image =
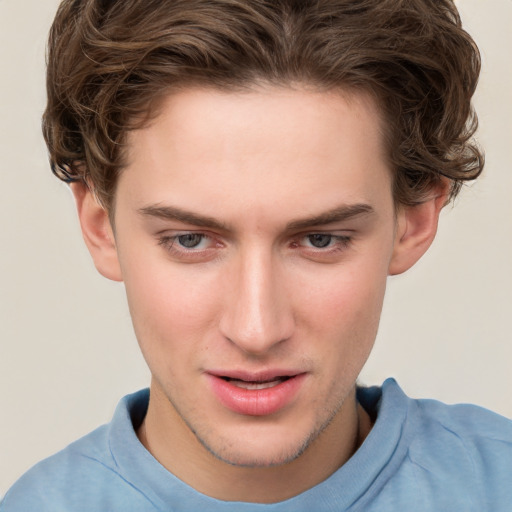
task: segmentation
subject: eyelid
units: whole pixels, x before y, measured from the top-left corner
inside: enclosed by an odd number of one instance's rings
[[[187,229],[183,230],[166,230],[156,235],[158,243],[172,259],[184,263],[197,263],[209,261],[222,255],[218,250],[226,247],[226,241],[220,237],[199,229]],[[333,261],[336,256],[341,257],[350,247],[353,242],[354,230],[325,230],[319,229],[305,231],[295,234],[291,239],[288,247],[303,254],[308,259],[318,259],[325,262]],[[178,238],[187,235],[198,235],[202,237],[199,246],[206,242],[206,247],[187,247],[177,243]],[[309,237],[315,235],[324,235],[332,238],[326,247],[317,247],[304,241]]]
[[[179,249],[185,252],[193,251],[196,252],[207,249],[207,247],[199,247],[205,243],[209,244],[210,237],[207,236],[201,233],[184,233],[171,236],[170,238],[172,241],[171,245],[173,248],[176,241]],[[199,238],[197,246],[193,246],[189,247],[180,239],[184,237],[195,237]]]
[[[298,239],[303,238],[314,235],[323,235],[330,236],[334,238],[354,238],[356,230],[350,229],[336,229],[321,228],[317,229],[313,229],[305,231],[302,231],[292,236],[294,239]]]
[[[162,247],[169,258],[179,263],[188,264],[208,262],[220,256],[219,250],[223,245],[221,241],[216,237],[204,232],[204,230],[194,230],[172,231],[167,230],[157,235],[157,239],[158,245]],[[193,247],[189,248],[182,246],[175,241],[181,236],[189,235],[188,234],[201,236],[208,239],[207,247],[195,248]]]
[[[326,232],[313,232],[315,233],[310,233],[302,237],[301,238],[301,239],[305,239],[311,236],[320,235],[327,236],[331,238],[332,240],[343,243],[346,243],[352,240],[352,236],[348,235],[344,235],[334,234]],[[320,250],[323,248],[314,248]]]
[[[178,240],[181,236],[194,235],[202,237],[202,240],[206,239],[214,241],[214,237],[203,231],[185,230],[171,233],[166,232],[157,235],[158,245],[165,245],[172,241],[172,245],[174,245],[174,242]],[[181,248],[186,251],[187,250],[186,246]],[[189,251],[193,251],[195,249],[190,247]]]
[[[317,230],[298,233],[291,239],[291,248],[300,252],[307,258],[319,258],[325,261],[325,258],[331,259],[336,256],[342,256],[349,249],[353,242],[354,234],[352,230],[334,231],[322,230]],[[316,247],[310,242],[306,242],[307,238],[314,235],[322,235],[332,237],[327,246],[323,247]]]

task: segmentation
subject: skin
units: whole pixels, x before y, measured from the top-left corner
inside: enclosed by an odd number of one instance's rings
[[[420,258],[432,241],[445,195],[443,190],[433,191],[432,198],[419,206],[395,209],[392,194],[392,180],[381,133],[385,126],[375,102],[364,94],[310,91],[305,88],[260,87],[240,93],[194,88],[168,95],[151,125],[128,135],[128,164],[119,178],[115,199],[115,235],[105,212],[85,186],[73,185],[84,237],[99,271],[109,279],[124,280],[135,331],[152,376],[149,411],[138,433],[141,442],[168,470],[201,492],[223,500],[274,502],[289,498],[324,480],[351,457],[371,429],[369,417],[355,401],[355,383],[375,341],[388,275],[404,272]],[[208,383],[212,372],[244,371],[253,375],[266,370],[303,375],[297,393],[276,412],[256,416],[235,412],[220,402]]]

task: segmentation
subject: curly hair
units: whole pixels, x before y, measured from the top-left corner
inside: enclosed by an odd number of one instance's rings
[[[478,120],[470,103],[480,72],[480,54],[472,38],[462,29],[459,15],[452,0],[63,0],[50,31],[47,56],[47,107],[43,117],[43,130],[54,174],[66,181],[83,181],[92,187],[103,206],[108,209],[112,206],[117,178],[123,167],[124,145],[128,131],[143,126],[158,99],[178,88],[196,85],[226,90],[249,87],[260,81],[278,85],[302,83],[324,90],[343,88],[368,91],[376,97],[386,120],[385,136],[394,177],[395,204],[410,205],[421,203],[445,177],[451,182],[450,198],[455,197],[464,181],[476,178],[483,169],[484,156],[473,139]]]

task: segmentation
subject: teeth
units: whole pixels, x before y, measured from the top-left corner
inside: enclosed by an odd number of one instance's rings
[[[230,383],[240,388],[250,390],[258,390],[267,389],[276,386],[281,383],[286,379],[284,378],[278,378],[272,381],[260,382],[251,382],[233,379],[227,379]]]

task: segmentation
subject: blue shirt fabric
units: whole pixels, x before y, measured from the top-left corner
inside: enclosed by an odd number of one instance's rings
[[[449,406],[433,400],[414,400],[407,397],[393,379],[387,379],[382,387],[358,388],[358,400],[377,421],[363,444],[350,460],[326,480],[296,497],[272,505],[220,501],[201,494],[178,479],[159,464],[137,439],[133,425],[139,425],[146,412],[149,394],[146,390],[127,396],[119,403],[111,423],[103,426],[32,468],[9,490],[0,506],[0,512],[142,512],[169,511],[249,512],[346,511],[384,512],[388,511],[443,512],[508,512],[512,511],[512,421],[481,408],[470,405]]]

